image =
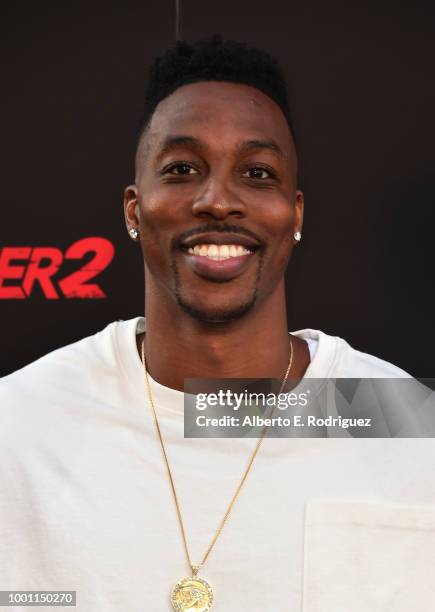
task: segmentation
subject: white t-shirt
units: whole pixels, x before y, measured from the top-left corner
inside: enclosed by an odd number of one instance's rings
[[[174,504],[145,389],[143,370],[134,336],[144,330],[144,318],[113,322],[97,334],[52,352],[26,367],[0,380],[0,590],[76,590],[78,612],[171,612],[169,594],[173,585],[189,573]],[[433,474],[435,447],[433,439],[266,438],[232,512],[200,576],[209,581],[215,592],[214,612],[426,612],[435,609],[435,480]],[[257,440],[253,439],[187,439],[183,437],[183,394],[152,381],[152,390],[173,471],[193,560],[198,564],[226,510]],[[400,377],[408,375],[389,363],[352,349],[344,340],[308,328],[294,334],[311,341],[312,359],[306,377]]]

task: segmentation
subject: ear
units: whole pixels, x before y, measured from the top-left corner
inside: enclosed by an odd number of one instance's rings
[[[296,190],[295,207],[295,214],[294,218],[293,233],[298,231],[302,233],[303,222],[304,210],[304,196],[302,190]]]
[[[140,219],[139,211],[139,207],[137,199],[137,188],[135,184],[126,187],[124,191],[124,213],[127,231],[133,228],[139,229]]]

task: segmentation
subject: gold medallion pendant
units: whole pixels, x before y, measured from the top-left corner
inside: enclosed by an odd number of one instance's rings
[[[173,607],[176,612],[208,612],[211,608],[213,601],[213,592],[210,585],[203,579],[194,576],[184,578],[177,582],[172,593],[171,600]]]

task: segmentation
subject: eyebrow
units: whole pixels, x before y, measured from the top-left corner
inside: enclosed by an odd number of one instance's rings
[[[157,157],[160,157],[172,149],[179,147],[185,147],[199,150],[203,150],[207,148],[206,144],[194,137],[186,135],[177,135],[165,137]],[[265,149],[270,151],[280,158],[284,159],[286,156],[283,151],[273,139],[250,139],[237,145],[237,150],[239,153],[243,153],[255,150]]]
[[[180,147],[184,147],[196,149],[200,150],[205,148],[204,144],[199,140],[191,136],[183,135],[177,135],[175,136],[170,136],[166,137],[162,144],[158,153],[158,157],[160,157],[174,148]]]
[[[276,142],[272,139],[254,139],[242,142],[237,148],[242,153],[252,150],[264,149],[269,150],[278,156],[278,157],[285,158],[286,156],[283,151]]]

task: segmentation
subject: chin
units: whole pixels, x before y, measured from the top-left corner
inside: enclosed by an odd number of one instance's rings
[[[221,307],[209,305],[201,307],[201,306],[191,304],[190,302],[177,295],[177,300],[178,304],[182,310],[193,318],[204,323],[223,323],[238,320],[250,312],[256,303],[256,294],[254,294],[250,300],[233,307]]]

